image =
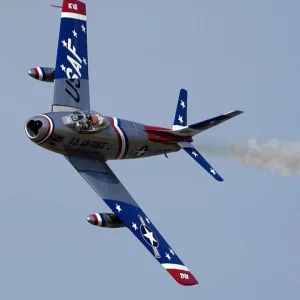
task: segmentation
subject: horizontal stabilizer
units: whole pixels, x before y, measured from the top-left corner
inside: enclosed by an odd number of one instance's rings
[[[226,121],[243,113],[243,111],[237,110],[235,110],[209,119],[186,126],[173,125],[172,129],[162,128],[157,128],[152,130],[159,134],[159,133],[163,133],[165,132],[174,136],[188,137],[192,137],[204,131],[220,124]],[[148,131],[150,130],[149,128]],[[179,139],[178,142],[180,141]]]
[[[243,111],[237,110],[235,110],[216,117],[211,118],[207,120],[196,123],[188,126],[190,129],[195,130],[195,133],[199,133],[203,131],[213,127],[222,123],[226,121],[243,113]]]
[[[195,161],[199,164],[211,175],[218,181],[223,181],[223,179],[214,169],[205,159],[195,148],[191,143],[187,143],[183,142],[185,143],[178,143]]]

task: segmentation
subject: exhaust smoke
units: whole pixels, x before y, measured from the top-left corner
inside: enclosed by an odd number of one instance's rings
[[[195,145],[201,152],[211,156],[237,161],[246,165],[278,173],[284,176],[300,175],[300,142],[287,142],[274,139],[267,142],[262,142],[255,139],[251,139],[245,142],[232,144],[220,141],[217,142],[208,140],[196,141]]]

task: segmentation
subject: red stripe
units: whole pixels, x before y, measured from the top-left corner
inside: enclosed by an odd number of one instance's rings
[[[168,128],[153,126],[144,125],[146,131],[149,131],[147,130],[152,131],[167,130],[172,131],[172,129]]]
[[[45,137],[48,136],[48,135],[50,131],[51,125],[49,120],[47,119],[49,118],[44,117],[47,121],[48,125],[47,132],[45,136]]]
[[[119,144],[118,146],[118,150],[117,154],[115,158],[118,158],[121,152],[122,146],[122,140],[119,132],[115,126],[114,124],[114,120],[111,116],[110,118],[112,127],[113,127],[117,135]]]
[[[186,271],[174,269],[167,269],[167,270],[172,277],[180,284],[185,285],[195,285],[199,283],[190,271]]]
[[[96,214],[93,214],[94,220],[94,225],[98,225],[98,219]]]
[[[193,140],[191,136],[182,136],[174,134],[171,129],[167,129],[158,127],[144,125],[145,131],[147,132],[148,138],[150,141],[158,143],[168,143],[187,142],[192,142]],[[163,131],[160,130],[165,130]]]
[[[39,73],[37,68],[34,68],[35,75],[35,79],[39,79]]]
[[[179,142],[193,142],[193,141],[192,137],[188,136],[182,136],[176,135],[172,133],[167,132],[155,131],[148,131],[147,129],[146,133],[147,131],[148,140],[158,143],[174,143],[172,144]]]
[[[80,1],[76,0],[64,0],[63,3],[62,8],[62,12],[77,13],[77,14],[86,15],[86,4]]]

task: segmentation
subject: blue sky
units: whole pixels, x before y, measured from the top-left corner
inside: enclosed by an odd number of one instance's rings
[[[300,245],[298,232],[300,224],[299,181],[297,177],[285,178],[275,174],[211,157],[207,157],[225,180],[222,184],[215,181],[183,152],[170,155],[168,161],[164,156],[133,161],[114,161],[109,164],[181,258],[201,283],[194,287],[182,287],[173,280],[126,229],[116,230],[96,228],[86,223],[86,216],[95,212],[110,212],[107,207],[64,158],[40,148],[29,141],[24,132],[24,123],[30,117],[50,110],[54,85],[35,81],[27,75],[27,69],[36,66],[53,66],[55,62],[60,13],[45,1],[29,0],[17,3],[8,0],[2,7],[1,25],[2,31],[2,71],[0,75],[2,86],[2,149],[1,162],[2,200],[0,204],[0,223],[2,240],[0,278],[0,297],[4,299],[61,299],[106,298],[110,297],[132,299],[179,299],[190,297],[201,299],[273,299],[300,299]],[[300,2],[291,0],[215,1],[186,0],[142,1],[133,0],[95,1],[88,0],[88,30],[91,96],[93,109],[105,114],[158,126],[172,126],[179,89],[186,88],[189,93],[189,122],[194,122],[235,109],[245,110],[244,114],[202,134],[202,137],[225,139],[232,143],[253,138],[267,141],[271,138],[290,141],[298,141],[300,43],[298,37]]]

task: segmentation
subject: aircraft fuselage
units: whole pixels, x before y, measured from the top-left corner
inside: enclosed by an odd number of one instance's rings
[[[54,152],[64,155],[71,155],[92,157],[103,160],[126,159],[131,159],[166,154],[180,150],[180,146],[174,141],[166,141],[161,138],[153,138],[153,134],[147,132],[146,128],[154,128],[135,122],[112,117],[107,117],[97,113],[89,111],[87,112],[78,111],[76,112],[53,112],[37,116],[30,119],[26,122],[25,127],[26,133],[31,140],[42,147]],[[102,118],[102,126],[97,123]],[[87,121],[89,117],[92,121]],[[94,121],[95,126],[93,126],[93,117]]]

